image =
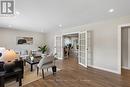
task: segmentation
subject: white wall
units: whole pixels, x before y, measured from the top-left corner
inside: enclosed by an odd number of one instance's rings
[[[37,50],[38,49],[38,45],[39,46],[46,43],[45,39],[45,35],[42,33],[33,32],[23,31],[8,29],[4,29],[0,28],[0,47],[6,47],[8,49],[20,49],[33,50]],[[19,36],[24,37],[22,36],[29,37],[33,37],[33,44],[31,45],[17,45],[16,38],[17,37],[21,37]]]
[[[55,43],[54,40],[55,42],[55,37],[56,33],[54,32],[50,32],[46,34],[46,38],[47,44],[49,48],[49,51],[53,51],[55,47]]]
[[[64,34],[65,33],[76,32],[85,30],[89,30],[93,31],[93,42],[94,40],[93,45],[93,65],[94,67],[110,71],[117,73],[121,72],[120,71],[119,69],[119,65],[120,65],[118,61],[119,61],[117,55],[117,30],[119,25],[126,24],[130,23],[130,16],[126,16],[128,17],[123,17],[119,18],[111,19],[104,21],[102,21],[90,24],[86,24],[84,25],[71,28],[63,29],[59,31],[56,31],[56,33],[53,33],[53,35],[48,33],[47,35],[48,37],[49,44],[54,44],[54,35],[58,35]],[[51,36],[51,37],[48,36],[52,35]],[[50,49],[52,47],[51,45]]]

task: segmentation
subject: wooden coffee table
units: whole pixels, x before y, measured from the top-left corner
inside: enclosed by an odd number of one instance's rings
[[[34,57],[34,58],[33,62],[30,58],[26,58],[25,61],[26,62],[29,64],[30,64],[31,69],[30,70],[32,73],[33,69],[33,65],[38,64],[42,57]]]

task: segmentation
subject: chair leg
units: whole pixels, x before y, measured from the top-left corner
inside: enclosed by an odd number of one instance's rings
[[[44,69],[42,69],[42,74],[44,80]]]
[[[18,80],[19,78],[17,76],[16,81],[16,82],[20,81]]]
[[[39,67],[37,67],[37,76],[39,73]]]
[[[23,65],[26,66],[26,62],[27,61],[23,60]]]
[[[22,86],[22,77],[20,72],[19,71],[18,77],[17,77],[19,82],[19,86]]]
[[[52,67],[53,75],[55,75],[56,74],[57,68],[58,67],[54,66]]]
[[[0,77],[0,87],[6,87],[4,86],[5,82],[4,77],[2,77],[4,76]]]
[[[22,81],[20,77],[19,80],[19,86],[22,86]]]

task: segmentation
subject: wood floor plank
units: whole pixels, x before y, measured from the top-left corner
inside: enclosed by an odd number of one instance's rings
[[[58,67],[58,68],[62,69],[61,71],[57,72],[56,76],[51,75],[46,77],[44,78],[46,79],[41,79],[31,83],[24,86],[22,87],[130,87],[130,71],[126,70],[122,70],[122,75],[119,75],[112,73],[100,70],[88,67],[89,68],[85,68],[77,64],[77,60],[73,58],[67,58],[69,59],[62,60],[58,60],[56,63]]]

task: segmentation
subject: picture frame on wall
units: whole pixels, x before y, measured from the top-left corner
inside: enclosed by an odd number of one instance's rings
[[[16,37],[17,46],[18,45],[32,45],[33,43],[33,37]]]

